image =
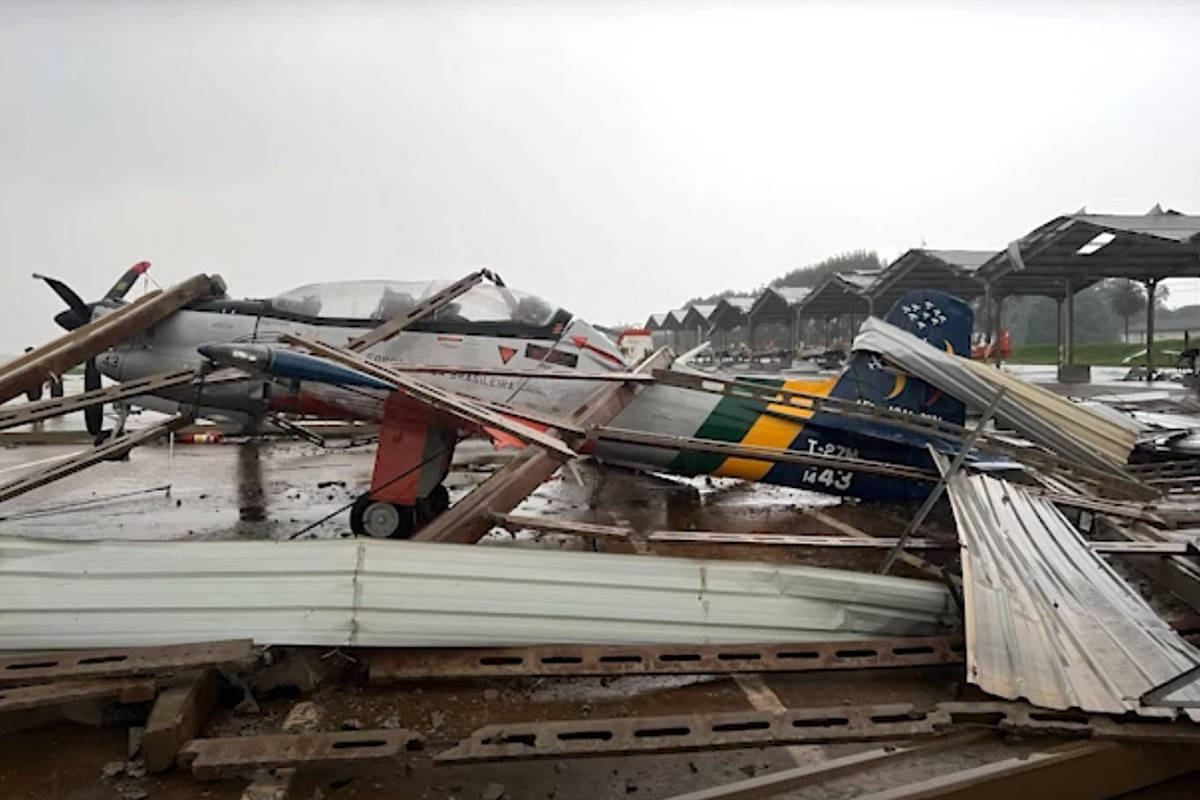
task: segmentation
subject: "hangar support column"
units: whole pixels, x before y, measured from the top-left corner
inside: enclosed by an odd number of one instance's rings
[[[1155,335],[1154,325],[1155,321],[1156,291],[1160,278],[1153,278],[1145,282],[1147,299],[1146,314],[1146,382],[1154,381],[1154,358],[1153,347]]]

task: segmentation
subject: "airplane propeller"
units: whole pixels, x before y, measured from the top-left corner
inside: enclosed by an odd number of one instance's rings
[[[69,307],[55,315],[54,320],[59,326],[68,331],[74,331],[90,322],[95,308],[100,302],[109,301],[119,305],[138,277],[149,269],[151,263],[143,261],[131,266],[107,292],[102,301],[87,303],[70,287],[59,279],[36,273],[32,277],[44,281]],[[103,406],[95,405],[83,409],[87,431],[99,442],[104,438],[103,421]],[[98,390],[102,385],[102,376],[94,357],[85,361],[84,382],[85,391]]]

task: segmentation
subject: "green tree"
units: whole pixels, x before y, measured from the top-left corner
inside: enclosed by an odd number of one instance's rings
[[[1124,341],[1128,342],[1129,334],[1129,319],[1139,313],[1145,308],[1145,292],[1142,285],[1133,281],[1125,279],[1110,279],[1105,288],[1107,305],[1112,311],[1124,320]],[[1160,284],[1160,288],[1167,288]]]

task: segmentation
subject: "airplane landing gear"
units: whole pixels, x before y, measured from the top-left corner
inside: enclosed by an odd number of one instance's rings
[[[363,494],[351,507],[350,522],[352,530],[356,535],[377,538],[408,538],[414,532],[416,525],[414,507],[373,500],[368,496]]]
[[[353,505],[350,516],[351,529],[356,535],[377,538],[409,538],[418,528],[448,509],[450,504],[448,490],[442,485],[438,485],[427,497],[419,499],[414,507],[373,500],[367,495],[360,497]]]

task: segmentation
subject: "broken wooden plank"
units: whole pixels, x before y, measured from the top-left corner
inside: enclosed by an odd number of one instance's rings
[[[65,461],[61,461],[0,486],[0,503],[80,471],[108,459],[118,457],[135,447],[152,441],[190,423],[190,418],[181,414],[153,426],[128,432],[120,436],[110,439],[102,444],[76,454]]]
[[[219,280],[202,274],[188,279],[164,291],[152,291],[126,305],[82,325],[0,367],[0,402],[4,402],[61,375],[71,368],[157,323],[191,301],[212,294],[220,288]]]
[[[199,671],[190,679],[179,685],[172,686],[160,692],[152,708],[143,734],[142,745],[146,767],[150,772],[163,772],[174,764],[177,753],[184,744],[199,735],[207,721],[217,701],[217,672],[210,668]]]
[[[85,724],[98,725],[104,720],[106,708],[112,704],[127,704],[148,702],[156,697],[157,685],[155,680],[98,680],[94,681],[68,681],[25,687],[0,689],[0,733],[15,731],[52,723],[64,719],[71,719]]]
[[[398,371],[368,359],[363,355],[296,334],[284,334],[279,337],[280,342],[300,346],[318,356],[344,365],[391,385],[395,390],[419,402],[441,411],[469,425],[484,429],[493,428],[510,435],[528,444],[535,444],[549,451],[562,460],[574,458],[577,454],[560,438],[512,420],[476,402],[470,397],[435,386],[405,375]]]
[[[406,729],[387,729],[335,732],[192,739],[179,751],[178,758],[181,767],[190,768],[194,777],[200,780],[215,780],[267,769],[349,766],[394,758],[404,753],[422,750],[423,740],[419,735]]]
[[[348,343],[347,348],[352,351],[364,351],[396,335],[412,324],[430,315],[473,288],[485,279],[498,280],[488,269],[480,269],[469,274],[422,300],[404,315],[383,322],[371,330]]]
[[[412,539],[422,541],[476,543],[493,525],[494,514],[508,513],[545,481],[549,479],[562,464],[557,457],[545,451],[528,449],[415,534]],[[569,423],[586,429],[609,422],[628,405],[641,389],[641,384],[620,383],[601,386],[570,415]],[[632,371],[649,374],[653,369],[670,361],[671,353],[665,348],[647,358]]]
[[[664,434],[598,425],[589,434],[598,440],[691,452],[700,452],[772,463],[783,463],[827,467],[858,472],[935,483],[938,477],[935,471],[900,464],[804,451],[728,442],[711,439]]]
[[[59,680],[153,674],[163,674],[206,666],[237,667],[249,664],[253,658],[252,641],[248,639],[155,647],[140,647],[12,654],[0,657],[0,686]]]
[[[772,546],[885,549],[893,547],[900,541],[898,537],[850,538],[839,536],[812,534],[789,534],[766,532],[738,532],[661,530],[648,533],[647,540],[653,542],[683,542],[711,544],[760,545]],[[958,548],[958,541],[941,541],[925,538],[918,538],[905,541],[905,549],[930,550],[949,550]]]
[[[911,553],[903,552],[899,554],[898,559],[909,566],[951,586],[957,591],[961,591],[961,578]],[[803,513],[843,534],[850,537],[869,540],[879,538],[854,526],[839,520],[827,513],[815,508],[806,508]]]
[[[634,533],[633,528],[581,522],[559,518],[511,514],[494,514],[495,521],[509,530],[533,529],[548,532],[597,537],[628,538]]]
[[[817,762],[672,796],[669,800],[766,800],[803,787],[813,786],[849,773],[871,768],[882,762],[898,761],[907,757],[928,755],[939,750],[963,746],[996,735],[989,731],[978,731],[966,733],[946,735],[923,741],[887,746],[845,756],[830,758]]]
[[[416,679],[514,676],[688,674],[716,674],[758,672],[792,672],[909,667],[963,663],[965,648],[960,637],[900,637],[859,641],[717,645],[547,645],[506,648],[457,648],[364,650],[371,682],[382,683]]]
[[[155,697],[156,681],[149,680],[115,680],[67,681],[23,687],[0,689],[0,712],[17,711],[46,706],[96,699],[115,700],[124,703],[149,701]]]

